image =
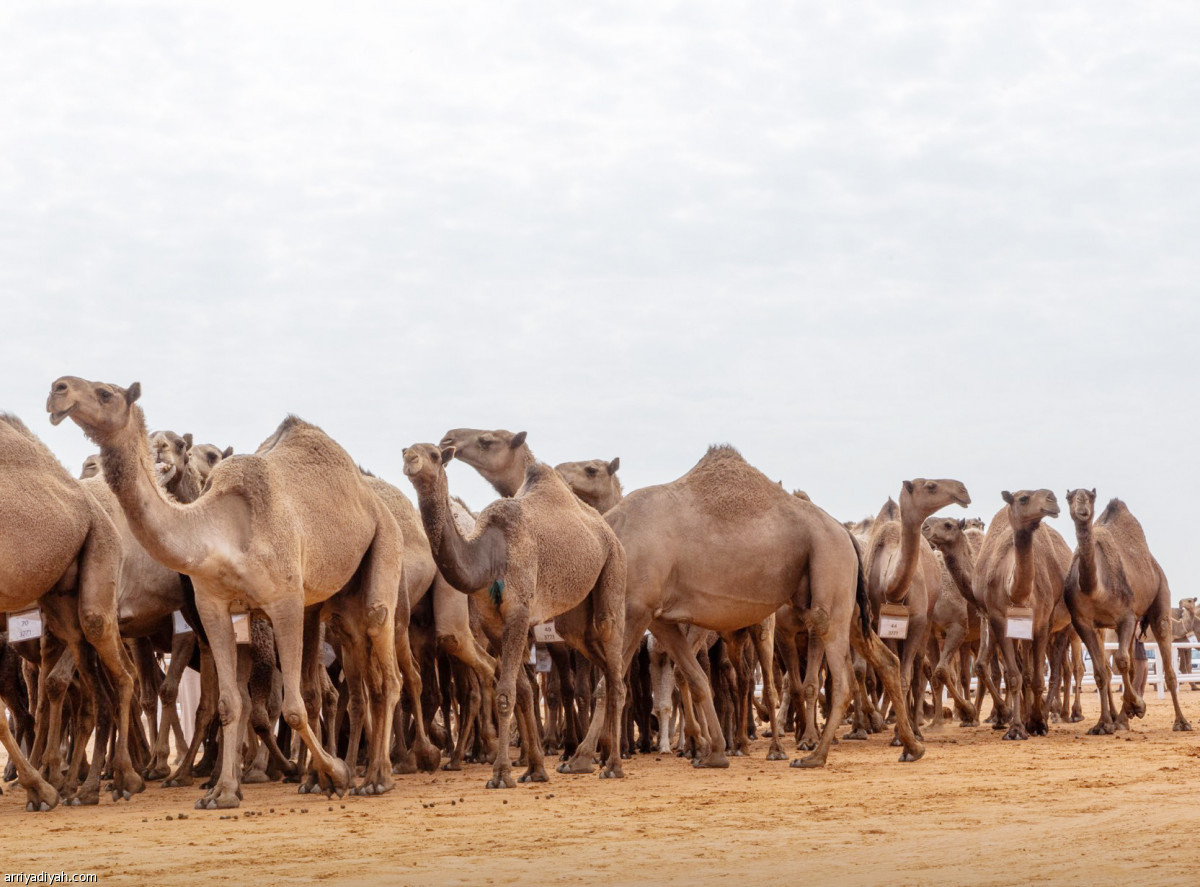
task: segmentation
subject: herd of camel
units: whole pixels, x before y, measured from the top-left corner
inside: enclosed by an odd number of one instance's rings
[[[148,432],[137,382],[128,388],[64,376],[52,384],[46,408],[55,426],[69,417],[100,448],[75,479],[20,420],[0,413],[0,612],[39,615],[41,635],[28,641],[4,636],[0,670],[1,738],[31,811],[98,802],[102,781],[115,799],[128,799],[153,778],[175,787],[208,777],[198,808],[236,808],[244,782],[291,778],[302,792],[378,794],[394,788],[393,774],[488,761],[491,788],[513,787],[514,753],[524,781],[545,781],[545,751],[563,750],[559,771],[622,777],[622,757],[634,750],[680,751],[698,767],[723,767],[745,750],[758,721],[769,723],[769,759],[787,759],[780,737],[794,729],[802,767],[822,767],[843,723],[854,740],[891,728],[903,762],[924,755],[922,727],[942,724],[944,690],[964,725],[978,725],[985,694],[992,699],[992,725],[1013,741],[1047,733],[1051,719],[1079,720],[1084,646],[1093,664],[1102,712],[1091,733],[1112,733],[1146,712],[1134,675],[1134,641],[1148,631],[1158,644],[1178,730],[1192,729],[1180,708],[1170,643],[1200,628],[1193,600],[1172,614],[1168,583],[1134,515],[1116,498],[1096,516],[1094,489],[1067,493],[1076,549],[1043,520],[1059,516],[1059,502],[1047,488],[1006,493],[991,522],[935,516],[944,507],[972,503],[959,480],[909,479],[874,518],[846,524],[757,471],[729,446],[711,447],[687,475],[623,495],[616,459],[546,465],[536,460],[523,433],[463,429],[403,449],[403,468],[418,502],[363,469],[319,427],[289,416],[253,454],[235,454],[168,431]],[[456,458],[477,470],[501,496],[476,515],[450,493],[446,465]],[[181,676],[190,664],[202,675],[194,732],[185,743],[175,705]],[[1104,631],[1114,630],[1123,692],[1114,704]],[[171,770],[170,736],[182,754]]]

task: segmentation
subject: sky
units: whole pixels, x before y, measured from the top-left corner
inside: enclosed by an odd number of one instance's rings
[[[1200,8],[1195,3],[523,3],[4,3],[0,23],[0,408],[21,415],[73,472],[92,449],[72,422],[52,429],[43,409],[51,381],[65,373],[124,385],[140,380],[148,424],[251,452],[290,411],[322,426],[360,462],[410,494],[400,450],[459,426],[527,430],[534,453],[548,462],[620,456],[625,491],[682,476],[713,442],[732,442],[752,464],[846,520],[874,513],[907,477],[956,477],[969,487],[973,513],[991,519],[1004,489],[1097,487],[1100,502],[1119,495],[1140,519],[1178,599],[1200,593],[1186,516],[1200,494],[1194,462],[1200,286]],[[495,496],[467,465],[450,466],[450,488],[478,509]],[[1074,545],[1067,515],[1051,523]]]

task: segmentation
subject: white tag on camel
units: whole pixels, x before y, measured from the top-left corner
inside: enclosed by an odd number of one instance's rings
[[[550,621],[533,626],[534,639],[536,643],[543,644],[554,642],[561,642],[563,639],[556,629],[554,619]]]
[[[42,620],[40,609],[35,607],[24,611],[9,613],[7,619],[7,627],[9,642],[15,642],[31,640],[41,637],[43,633]]]
[[[181,611],[177,610],[172,613],[173,627],[173,631],[175,635],[189,633],[193,631],[186,621]]]
[[[883,639],[907,639],[909,618],[907,609],[902,605],[886,603],[881,606],[878,636]]]
[[[538,673],[550,673],[552,664],[550,655],[547,649],[542,645],[536,645],[536,661],[535,668]]]
[[[536,665],[537,660],[535,651],[535,647],[532,643],[529,649],[529,653],[528,657],[527,664],[532,666]]]
[[[1033,610],[1029,608],[1011,607],[1007,609],[1006,620],[1006,637],[1015,640],[1033,640]]]
[[[251,643],[250,634],[250,623],[249,614],[237,614],[232,617],[233,623],[235,640],[238,645],[247,645]]]

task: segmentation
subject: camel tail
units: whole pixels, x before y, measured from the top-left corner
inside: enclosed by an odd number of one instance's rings
[[[864,567],[861,549],[855,536],[847,529],[846,531],[851,541],[855,551],[857,562],[857,575],[856,598],[861,620],[864,637],[869,637],[871,633],[871,613],[865,581]]]
[[[207,645],[208,639],[196,606],[195,592],[191,577],[185,574],[179,574],[183,593],[183,603],[181,607],[185,620],[195,633],[198,639]]]

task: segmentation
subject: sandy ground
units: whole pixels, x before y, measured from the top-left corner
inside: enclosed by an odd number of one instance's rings
[[[23,791],[9,788],[0,800],[0,872],[97,872],[100,884],[194,884],[213,874],[259,885],[303,883],[458,884],[710,884],[731,878],[771,883],[793,877],[819,884],[1196,884],[1194,821],[1200,804],[1200,733],[1174,734],[1169,703],[1150,698],[1150,714],[1129,733],[1108,738],[1083,735],[1090,723],[1054,726],[1051,737],[1020,743],[1003,742],[991,729],[950,727],[927,737],[928,754],[917,764],[901,765],[884,738],[835,746],[827,769],[813,772],[765,760],[765,739],[726,771],[696,771],[676,757],[640,756],[626,763],[623,782],[554,774],[550,783],[489,792],[483,786],[490,768],[472,766],[462,772],[398,777],[398,789],[383,798],[328,800],[297,795],[293,785],[247,786],[238,819],[191,809],[199,790],[152,787],[128,804],[102,800],[98,809],[63,808],[41,815],[25,814]],[[1184,711],[1200,729],[1200,692],[1183,693]],[[1096,695],[1086,694],[1089,718],[1094,720]]]

